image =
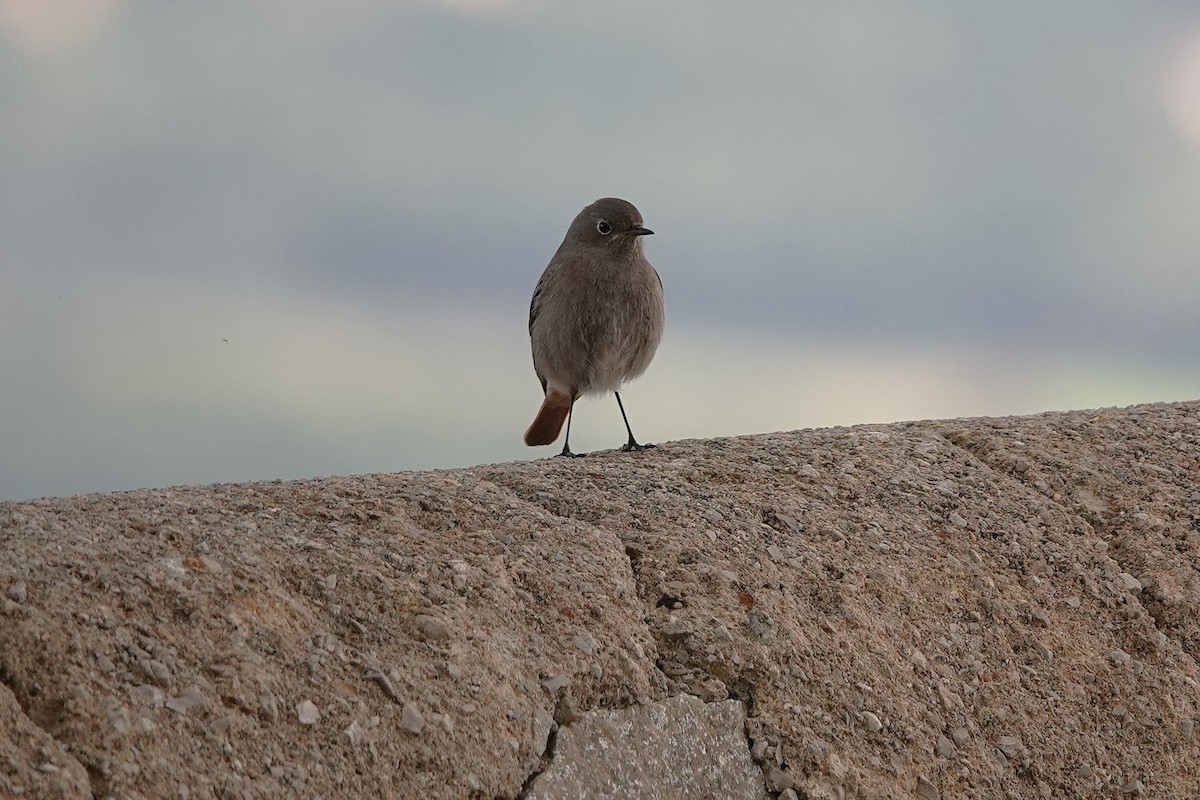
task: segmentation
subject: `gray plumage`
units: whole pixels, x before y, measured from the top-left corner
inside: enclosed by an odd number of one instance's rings
[[[662,336],[665,320],[665,307],[661,279],[644,255],[642,237],[653,232],[644,227],[641,214],[631,203],[615,198],[603,198],[583,209],[571,224],[564,239],[537,284],[530,307],[529,326],[534,368],[546,394],[543,413],[549,406],[560,411],[565,399],[569,406],[579,395],[618,391],[623,384],[641,375],[651,362]],[[542,418],[542,413],[526,435],[527,444],[546,444],[556,439],[560,422],[547,442],[544,435],[532,435]],[[630,433],[628,449],[640,449]]]

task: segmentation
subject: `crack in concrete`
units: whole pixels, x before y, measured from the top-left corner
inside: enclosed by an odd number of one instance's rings
[[[770,788],[771,782],[767,761],[755,758],[754,751],[755,740],[750,731],[750,721],[754,713],[756,701],[754,695],[754,687],[752,683],[740,675],[730,686],[728,692],[728,699],[741,703],[745,713],[745,721],[743,725],[743,732],[748,753],[753,764],[761,771],[763,788],[765,792],[773,792]],[[767,733],[773,735],[778,739],[780,732],[764,725]],[[780,759],[780,770],[784,764]]]
[[[982,452],[983,446],[957,442],[953,433],[931,429],[931,433],[958,451],[966,454],[975,464],[988,471],[1012,481],[1024,490],[1035,492],[1043,501],[1056,508],[1108,545],[1106,555],[1120,572],[1129,574],[1138,569],[1128,558],[1122,559],[1122,547],[1113,545],[1118,536],[1116,526],[1097,513],[1091,513],[1073,508],[1065,500],[1056,500],[1050,492],[1031,485],[1021,477],[1023,473],[1016,467],[988,457],[993,449]],[[1173,625],[1164,621],[1166,605],[1155,600],[1144,587],[1129,596],[1145,611],[1155,630],[1175,641],[1183,654],[1195,659],[1183,636]],[[1034,462],[1043,470],[1052,472],[1064,466],[1041,462]],[[991,438],[1007,442],[994,433]],[[1102,476],[1097,474],[1098,482],[1102,482]]]
[[[754,685],[739,672],[733,682],[727,685],[727,699],[739,702],[743,708],[745,720],[742,727],[744,741],[752,763],[760,772],[764,793],[770,792],[769,774],[765,765],[755,760],[753,756],[753,747],[754,743],[749,730],[749,721],[755,709]],[[613,533],[622,541],[634,583],[637,588],[639,600],[645,605],[652,594],[642,592],[640,560],[644,552],[635,544],[629,542],[618,532]],[[664,650],[659,636],[649,621],[650,609],[644,608],[643,620],[648,632],[655,643],[659,654],[653,661],[655,668],[670,685],[672,681],[663,668],[662,654]],[[668,695],[668,699],[683,694],[683,691]],[[654,604],[656,608],[664,604],[661,599]],[[644,594],[647,599],[642,600]],[[710,703],[719,701],[705,701]]]
[[[650,663],[669,687],[674,682],[663,668],[663,641],[649,620],[650,609],[645,608],[648,601],[644,596],[640,562],[644,553],[638,544],[627,540],[621,533],[590,521],[580,520],[553,510],[546,504],[523,497],[510,487],[482,478],[493,487],[509,494],[515,500],[538,509],[556,520],[582,524],[610,533],[621,543],[638,603],[643,606],[642,622],[657,651]],[[770,792],[767,764],[756,761],[753,756],[754,741],[749,730],[749,720],[753,713],[755,704],[753,685],[740,674],[727,688],[727,699],[739,702],[744,710],[746,722],[743,726],[743,737],[751,761],[760,772],[764,792]],[[539,765],[528,774],[515,800],[527,800],[536,781],[553,763],[560,726],[556,723],[551,727],[546,750],[540,757]],[[665,695],[664,700],[687,694],[681,690]],[[635,708],[636,704],[630,703],[622,708]]]
[[[82,790],[88,797],[104,797],[108,795],[107,783],[94,765],[85,764],[69,750],[69,743],[60,740],[51,730],[34,720],[32,707],[28,699],[23,699],[15,687],[15,682],[4,663],[0,661],[0,686],[10,695],[20,717],[26,721],[30,727],[43,734],[60,748],[61,755],[67,760],[74,763],[79,769],[74,774],[83,778]],[[54,764],[51,755],[42,750],[46,760],[35,768],[47,774],[46,780],[50,780],[49,776],[61,769],[61,765]],[[47,764],[56,768],[53,773],[41,768]],[[16,737],[17,731],[9,731],[10,738]],[[8,776],[0,776],[6,783]],[[95,787],[100,787],[98,792]]]
[[[650,611],[645,606],[642,589],[641,572],[639,564],[642,552],[636,543],[630,543],[620,532],[587,520],[581,520],[551,509],[549,505],[521,495],[510,486],[482,476],[478,476],[482,482],[508,494],[515,501],[537,509],[556,520],[587,526],[612,535],[622,546],[625,559],[629,566],[629,577],[636,596],[636,602],[642,606],[642,621],[650,640],[654,642],[656,651],[654,658],[646,659],[669,685],[670,677],[661,669],[659,655],[662,651],[660,640],[649,620]]]
[[[526,778],[521,788],[517,794],[515,800],[527,800],[537,778],[550,767],[554,760],[556,750],[559,726],[553,723],[548,734],[546,749],[539,757],[539,764]]]

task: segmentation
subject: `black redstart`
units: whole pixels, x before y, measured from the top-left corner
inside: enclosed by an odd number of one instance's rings
[[[622,450],[629,452],[654,446],[636,443],[617,390],[625,383],[641,375],[652,360],[664,330],[665,308],[661,279],[644,255],[642,237],[653,232],[644,227],[642,216],[631,203],[617,198],[602,198],[583,209],[573,220],[563,241],[538,282],[531,301],[529,323],[534,368],[546,395],[539,412],[523,438],[529,447],[554,443],[566,420],[567,434],[560,456],[574,456],[569,447],[570,418],[575,400],[581,395],[614,392],[629,436]]]

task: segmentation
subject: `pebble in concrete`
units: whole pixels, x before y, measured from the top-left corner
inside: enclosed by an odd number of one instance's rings
[[[315,704],[308,700],[298,703],[295,709],[297,716],[302,725],[313,725],[319,720],[321,715],[319,710]]]
[[[401,724],[409,731],[414,734],[420,734],[425,725],[425,721],[424,717],[416,707],[410,703],[405,703],[401,717]]]

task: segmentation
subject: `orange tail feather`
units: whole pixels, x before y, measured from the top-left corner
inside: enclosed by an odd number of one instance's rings
[[[556,440],[571,409],[571,398],[567,395],[555,390],[550,390],[546,395],[537,415],[524,435],[524,440],[527,446],[549,445]]]

